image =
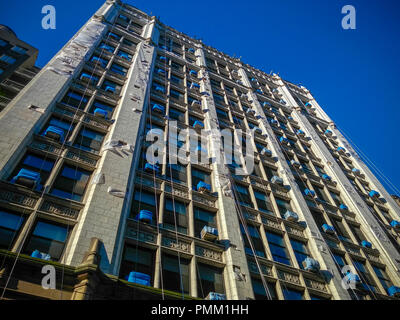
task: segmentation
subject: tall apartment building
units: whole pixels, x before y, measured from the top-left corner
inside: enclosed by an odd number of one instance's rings
[[[9,103],[26,85],[41,69],[35,66],[35,65],[38,54],[38,50],[25,42],[19,39],[13,30],[6,26],[0,24],[0,113]]]
[[[1,248],[0,287],[3,298],[89,299],[216,298],[237,299],[398,299],[400,283],[400,207],[357,154],[308,90],[246,64],[169,27],[132,6],[116,1],[107,1],[0,115],[0,243]],[[144,156],[152,142],[145,138],[155,129],[170,148],[157,154],[167,162],[152,163]],[[57,270],[56,290],[43,290],[41,267],[52,265]],[[217,134],[222,131],[232,133],[234,141],[230,149],[224,148],[229,144]],[[253,161],[255,169],[243,175],[236,170]],[[205,143],[190,145],[188,140],[201,135]],[[190,128],[190,137],[177,138]],[[174,156],[173,147],[186,151]],[[234,156],[228,151],[233,149],[240,155]],[[204,156],[208,161],[194,161]]]

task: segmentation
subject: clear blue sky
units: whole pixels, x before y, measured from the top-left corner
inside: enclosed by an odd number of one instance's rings
[[[351,138],[387,177],[400,189],[400,171],[397,167],[399,152],[395,147],[400,125],[398,102],[400,89],[400,2],[389,0],[286,0],[272,1],[268,0],[226,1],[207,0],[193,1],[128,0],[127,2],[146,12],[160,17],[161,21],[191,36],[197,36],[206,43],[228,54],[242,56],[242,60],[269,73],[272,70],[291,82],[306,86],[330,116]],[[100,0],[17,0],[9,1],[1,0],[0,23],[10,26],[20,38],[40,49],[38,64],[44,66],[87,20],[104,1]],[[48,31],[41,29],[41,8],[48,4],[55,5],[57,12],[57,29]],[[341,8],[348,4],[354,5],[357,13],[357,30],[343,30],[341,26]]]

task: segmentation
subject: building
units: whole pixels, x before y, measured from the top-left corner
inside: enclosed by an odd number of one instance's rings
[[[0,237],[2,264],[0,272],[0,286],[3,298],[80,299],[224,298],[231,299],[356,299],[398,299],[400,285],[399,206],[356,153],[309,91],[274,75],[269,75],[169,27],[132,6],[116,1],[107,1],[83,27],[9,105],[0,118]],[[168,150],[159,150],[158,156],[169,161],[150,162],[144,155],[150,150],[149,133],[161,134],[161,140],[168,141]],[[56,290],[43,290],[41,269],[47,264],[56,268]],[[224,137],[223,150],[218,132],[232,133],[235,142],[230,146]],[[243,164],[253,164],[255,169],[240,175]],[[189,140],[201,135],[203,142],[189,145]],[[173,151],[175,147],[185,151],[176,155]],[[182,134],[190,128],[190,136]]]
[[[38,50],[25,42],[19,39],[13,30],[6,26],[0,24],[0,113],[8,104],[40,70],[35,64],[38,54]]]

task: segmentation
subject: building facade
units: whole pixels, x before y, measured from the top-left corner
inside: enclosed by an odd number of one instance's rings
[[[400,207],[368,168],[306,88],[297,86],[275,75],[269,75],[175,30],[132,6],[116,1],[107,1],[96,13],[8,106],[0,115],[0,254],[4,257],[0,272],[2,298],[84,299],[199,298],[307,300],[314,299],[346,300],[397,299],[400,291]],[[54,291],[42,289],[40,268],[49,264],[57,269],[57,287]],[[153,142],[149,134],[168,146],[158,150],[156,163],[145,156]],[[230,134],[222,143],[221,132]]]
[[[35,65],[38,54],[38,50],[25,42],[19,39],[13,30],[4,25],[0,25],[0,113],[9,103],[41,69],[35,66]]]

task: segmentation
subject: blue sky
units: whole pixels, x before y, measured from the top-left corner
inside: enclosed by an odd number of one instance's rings
[[[235,1],[218,1],[212,0],[192,1],[128,0],[127,2],[146,12],[160,17],[161,21],[191,36],[196,36],[208,44],[230,55],[242,56],[242,60],[267,72],[273,71],[289,81],[306,86],[338,126],[347,133],[357,145],[392,182],[400,190],[400,172],[396,165],[399,152],[395,147],[399,124],[400,112],[398,108],[400,81],[400,2],[388,0],[328,0]],[[80,28],[104,1],[100,0],[63,0],[15,0],[7,2],[7,8],[0,9],[0,23],[10,26],[20,38],[40,49],[38,66],[44,66],[49,60]],[[57,30],[46,30],[41,29],[41,8],[48,4],[55,5],[57,12]],[[348,4],[354,5],[357,15],[357,30],[343,30],[341,26],[341,8]]]

